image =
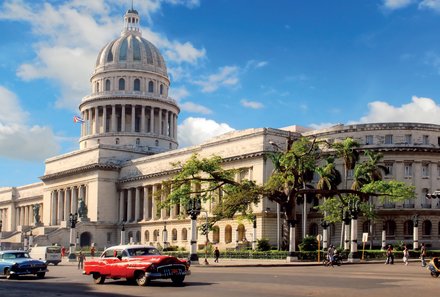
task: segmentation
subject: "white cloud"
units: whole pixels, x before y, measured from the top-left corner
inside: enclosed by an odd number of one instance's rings
[[[372,102],[368,104],[369,112],[364,116],[357,122],[365,123],[380,122],[416,122],[425,123],[440,124],[440,107],[433,99],[413,96],[411,102],[397,107],[393,106],[386,102],[380,101]]]
[[[240,102],[242,106],[246,107],[247,108],[256,109],[260,109],[264,107],[264,105],[262,103],[254,101],[250,101],[246,99],[242,99]]]
[[[419,8],[422,9],[431,9],[435,11],[440,12],[440,0],[424,0],[419,3]]]
[[[198,113],[207,115],[213,113],[211,112],[213,111],[208,108],[199,104],[198,104],[191,102],[185,102],[180,104],[181,109],[188,112]]]
[[[55,136],[49,127],[33,126],[27,125],[28,113],[22,109],[15,94],[0,85],[0,106],[3,106],[0,110],[0,156],[7,158],[27,160],[41,160],[54,155],[59,151],[60,147],[56,140]]]
[[[238,75],[239,73],[239,68],[235,66],[226,66],[219,69],[218,73],[210,75],[201,80],[194,81],[193,83],[202,87],[202,91],[206,93],[210,93],[215,91],[221,87],[229,87],[238,85],[239,81]]]
[[[76,109],[82,98],[90,92],[89,78],[93,70],[94,64],[99,51],[105,44],[118,36],[123,26],[122,14],[128,6],[127,1],[115,0],[77,0],[67,1],[62,4],[19,0],[21,1],[6,0],[0,6],[0,19],[25,22],[29,24],[37,41],[32,46],[35,52],[35,59],[22,64],[17,71],[17,75],[24,80],[47,79],[55,81],[61,88],[61,94],[56,103],[57,107]],[[196,49],[191,43],[171,41],[164,37],[146,28],[142,28],[143,35],[166,53],[168,63],[186,63],[195,64],[207,54],[205,49]],[[198,0],[146,0],[136,2],[136,8],[144,20],[144,15],[151,24],[151,14],[156,13],[160,10],[163,2],[194,7],[201,5]],[[115,16],[110,14],[112,10],[109,5],[116,6],[121,9],[121,13]]]
[[[190,95],[189,91],[184,87],[180,87],[178,88],[174,88],[170,89],[170,97],[178,101],[179,101],[184,98]]]
[[[200,144],[201,143],[216,136],[235,130],[225,123],[218,123],[212,120],[204,118],[197,118],[189,117],[183,121],[181,125],[177,128],[179,129],[178,138],[180,147],[183,147]]]
[[[393,10],[403,8],[413,3],[415,1],[413,0],[384,0],[383,2],[383,6],[388,9]]]
[[[262,61],[250,60],[246,63],[245,70],[246,72],[249,68],[253,68],[256,69],[264,67],[268,65],[268,62],[266,61]]]

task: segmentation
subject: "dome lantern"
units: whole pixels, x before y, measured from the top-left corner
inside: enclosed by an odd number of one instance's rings
[[[132,8],[126,12],[126,13],[124,17],[124,29],[121,34],[122,35],[129,34],[133,34],[140,35],[140,18],[138,12]]]

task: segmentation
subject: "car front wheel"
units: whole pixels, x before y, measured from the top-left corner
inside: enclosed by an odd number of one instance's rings
[[[42,279],[43,278],[45,277],[45,272],[41,272],[36,274],[38,278]]]
[[[135,279],[138,286],[146,286],[148,284],[149,280],[144,271],[138,271],[136,274]]]
[[[6,268],[4,273],[6,277],[6,279],[11,279],[15,278],[15,276],[13,273],[12,275],[10,269]]]
[[[179,285],[183,284],[185,277],[186,276],[175,276],[171,277],[172,282],[175,284]]]
[[[95,284],[103,284],[105,280],[105,276],[104,276],[99,273],[93,273],[93,275],[92,276]]]

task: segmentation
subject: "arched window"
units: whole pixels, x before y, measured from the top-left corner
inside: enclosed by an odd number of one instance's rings
[[[120,143],[119,138],[116,138],[115,140],[115,144],[118,145]]]
[[[213,229],[213,243],[219,243],[220,237],[220,228],[218,226],[214,226]]]
[[[315,223],[311,223],[309,229],[309,231],[310,235],[314,236],[318,235],[318,225]]]
[[[107,79],[105,83],[105,89],[106,91],[110,91],[111,83],[109,79]]]
[[[413,236],[413,230],[414,232],[413,225],[413,221],[411,220],[406,220],[404,223],[403,227],[404,227],[403,233],[404,231],[404,236],[409,237]]]
[[[130,243],[134,242],[133,241],[133,233],[134,232],[130,231],[128,233],[128,238]]]
[[[362,226],[362,232],[365,233],[369,233],[370,229],[370,221],[365,221]]]
[[[394,221],[390,220],[389,220],[385,222],[385,229],[387,238],[389,236],[393,237],[395,234],[396,227],[396,223]]]
[[[125,90],[125,80],[122,78],[120,78],[119,81],[119,90]]]
[[[174,228],[172,231],[172,241],[177,241],[177,230]]]
[[[159,140],[155,140],[155,146],[159,146]]]
[[[228,224],[225,228],[225,242],[227,243],[231,243],[232,241],[232,227],[229,225]]]
[[[160,88],[160,95],[163,95],[163,86],[161,83]]]
[[[185,228],[183,228],[181,232],[182,236],[180,237],[182,237],[182,241],[186,241],[187,239],[187,229]]]
[[[133,90],[136,91],[140,91],[140,81],[139,79],[135,79],[134,82]]]
[[[141,242],[141,232],[140,231],[136,231],[136,242],[139,243]]]
[[[127,60],[127,56],[128,42],[126,37],[125,39],[122,43],[120,47],[119,58],[120,61],[125,61]]]
[[[430,236],[432,231],[432,225],[431,221],[427,220],[425,220],[424,222],[423,220],[422,227],[422,235],[425,236]]]
[[[150,241],[150,238],[149,231],[147,230],[144,232],[145,240],[146,243]]]
[[[245,238],[246,240],[245,232],[245,228],[243,224],[239,224],[241,225],[238,225],[237,229],[238,233],[238,236],[237,241],[246,241]]]
[[[99,91],[99,82],[97,82],[96,85],[96,93],[100,92]]]
[[[139,146],[140,144],[140,138],[136,138],[136,145]]]
[[[155,229],[157,230],[154,230],[153,235],[153,241],[157,242],[159,237],[159,230]]]
[[[154,86],[153,81],[149,81],[148,86],[148,92],[153,93],[154,91]]]

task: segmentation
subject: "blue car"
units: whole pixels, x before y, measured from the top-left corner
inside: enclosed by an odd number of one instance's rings
[[[46,262],[41,261],[30,258],[29,253],[25,251],[10,250],[8,251],[0,251],[0,275],[5,275],[7,279],[17,278],[20,275],[27,275],[31,274],[35,275],[39,278],[44,278],[46,273],[48,271]]]

